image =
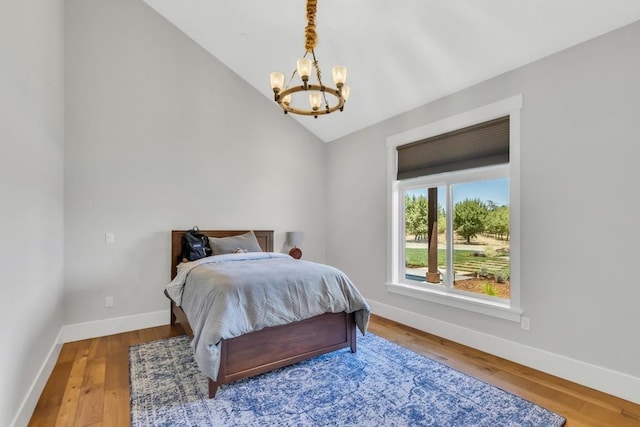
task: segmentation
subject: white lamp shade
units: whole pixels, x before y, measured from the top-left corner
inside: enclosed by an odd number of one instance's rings
[[[344,84],[346,81],[346,77],[347,71],[346,67],[342,66],[335,66],[332,70],[332,74],[334,82],[337,85]]]
[[[284,75],[280,72],[272,72],[270,76],[271,85],[272,89],[282,90],[282,89],[284,85]]]
[[[297,70],[301,78],[307,78],[310,76],[311,72],[311,61],[307,58],[301,58],[297,60]]]
[[[322,102],[322,96],[320,92],[310,92],[309,95],[309,101],[312,109],[315,110],[319,108]]]
[[[343,85],[341,89],[340,88],[342,96],[345,101],[349,98],[350,91],[350,87],[347,85]]]
[[[293,231],[291,232],[286,232],[286,242],[288,246],[299,246],[303,243],[304,239],[304,233],[299,231]]]
[[[282,98],[282,102],[286,105],[290,105],[292,96],[291,95],[290,93]]]

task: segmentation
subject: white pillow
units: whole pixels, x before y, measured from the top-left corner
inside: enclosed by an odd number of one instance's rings
[[[212,254],[216,255],[232,253],[237,253],[239,248],[245,252],[263,252],[253,231],[250,231],[245,234],[221,238],[209,237],[210,245],[212,250]]]

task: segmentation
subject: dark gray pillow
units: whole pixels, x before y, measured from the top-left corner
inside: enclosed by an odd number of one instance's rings
[[[253,231],[250,231],[245,234],[221,238],[209,237],[210,244],[213,255],[227,254],[236,252],[240,249],[246,252],[263,252]]]

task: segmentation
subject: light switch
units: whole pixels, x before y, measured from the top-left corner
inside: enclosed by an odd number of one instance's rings
[[[105,236],[105,243],[108,244],[113,244],[115,241],[115,237],[114,233],[106,233]]]

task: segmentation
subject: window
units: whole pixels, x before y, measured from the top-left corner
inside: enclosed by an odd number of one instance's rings
[[[400,263],[405,282],[420,286],[431,287],[435,286],[446,292],[457,292],[508,304],[510,298],[509,185],[508,166],[499,166],[444,174],[436,176],[416,178],[399,182],[399,190],[402,196],[400,210],[404,218],[404,232],[399,235],[404,249],[404,262]]]
[[[389,138],[389,158],[391,225],[388,291],[398,294],[448,305],[515,321],[520,321],[519,296],[519,196],[519,111],[522,97],[515,97],[504,101]]]

